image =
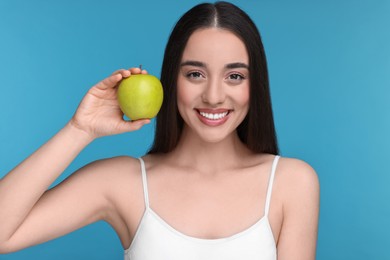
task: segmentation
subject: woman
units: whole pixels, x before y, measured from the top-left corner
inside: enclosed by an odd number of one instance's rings
[[[161,75],[165,97],[162,109],[157,118],[155,142],[149,153],[142,158],[119,157],[96,161],[80,169],[55,188],[47,190],[50,185],[65,169],[85,146],[98,137],[137,130],[150,120],[124,121],[116,99],[116,87],[121,79],[145,72],[139,69],[119,70],[90,89],[71,120],[61,131],[0,181],[0,247],[2,253],[11,252],[52,239],[99,220],[107,221],[116,231],[125,249],[125,259],[300,259],[315,259],[319,198],[319,184],[314,170],[302,160],[279,158],[272,113],[265,55],[258,31],[248,16],[232,4],[221,2],[215,4],[201,4],[188,11],[177,23],[167,44]]]

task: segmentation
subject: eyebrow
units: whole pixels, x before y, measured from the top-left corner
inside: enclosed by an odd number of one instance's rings
[[[207,67],[205,63],[198,61],[192,60],[188,60],[183,62],[180,64],[180,67],[187,66],[191,66],[200,67],[204,68]],[[249,69],[249,67],[247,64],[240,62],[233,62],[235,63],[230,63],[225,65],[225,68],[229,69],[242,68]]]
[[[180,67],[187,66],[203,67],[206,67],[206,64],[202,62],[198,61],[190,60],[186,61],[185,61],[180,64]]]
[[[249,69],[249,66],[247,64],[240,62],[236,62],[234,63],[230,63],[226,65],[225,64],[225,68],[229,69],[242,68]]]

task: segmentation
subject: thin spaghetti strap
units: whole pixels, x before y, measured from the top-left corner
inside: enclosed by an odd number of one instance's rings
[[[270,203],[272,191],[273,186],[274,178],[275,173],[278,162],[278,161],[280,157],[279,155],[276,155],[272,164],[271,173],[269,179],[268,187],[267,191],[265,207],[265,216],[268,216],[270,205]]]
[[[141,166],[142,179],[144,195],[145,206],[148,210],[149,206],[149,201],[148,190],[147,181],[145,165],[144,161],[141,157],[139,158],[138,158],[140,162]]]

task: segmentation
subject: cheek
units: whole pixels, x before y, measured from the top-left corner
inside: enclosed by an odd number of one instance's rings
[[[238,105],[247,109],[249,108],[250,93],[249,84],[248,85],[242,88],[237,89],[236,93],[234,94],[235,100]]]
[[[185,104],[188,103],[188,93],[186,93],[185,88],[185,87],[182,80],[180,80],[180,76],[177,82],[177,102],[180,109],[181,104]]]
[[[192,107],[192,104],[194,100],[194,97],[196,94],[190,87],[186,85],[184,81],[179,77],[177,84],[177,102],[179,111],[182,116],[183,116],[184,109],[189,106],[190,107]]]

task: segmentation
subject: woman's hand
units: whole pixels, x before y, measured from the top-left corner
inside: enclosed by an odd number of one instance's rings
[[[145,124],[149,123],[150,119],[145,119],[134,121],[127,121],[123,119],[123,113],[120,109],[117,99],[117,86],[122,79],[131,76],[131,74],[146,74],[147,72],[138,68],[132,68],[128,70],[121,69],[115,72],[109,77],[98,83],[88,91],[86,95],[81,102],[76,112],[70,122],[71,125],[87,133],[90,137],[94,138],[102,136],[117,134],[137,130],[141,128]]]

